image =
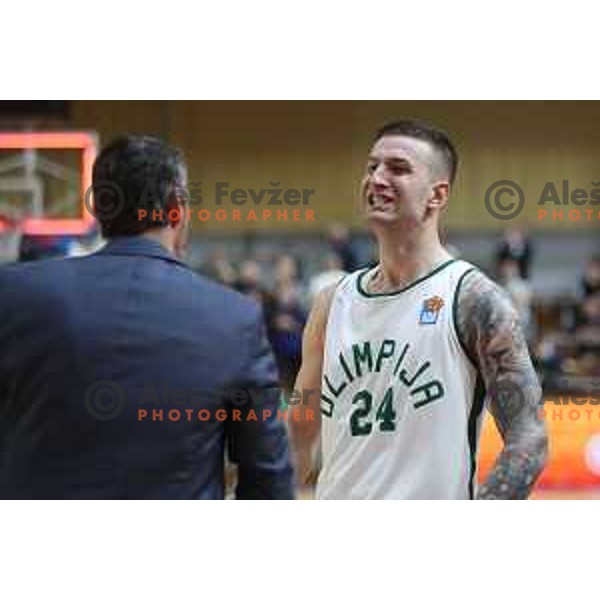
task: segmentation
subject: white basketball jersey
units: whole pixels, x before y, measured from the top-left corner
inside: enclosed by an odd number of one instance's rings
[[[483,392],[476,369],[463,350],[454,325],[455,298],[463,276],[475,267],[463,260],[449,260],[402,290],[394,293],[368,293],[365,287],[376,270],[362,270],[347,276],[335,289],[327,324],[321,394],[322,431],[322,467],[317,486],[317,497],[321,499],[468,499],[474,496],[475,462],[483,405]]]

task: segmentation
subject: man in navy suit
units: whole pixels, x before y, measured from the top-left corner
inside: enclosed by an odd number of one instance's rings
[[[188,178],[181,153],[154,137],[127,135],[104,148],[94,166],[93,178],[96,212],[107,246],[90,256],[11,265],[0,270],[0,498],[116,498],[215,499],[224,497],[224,452],[238,467],[237,498],[293,498],[292,474],[282,413],[278,413],[277,370],[266,338],[260,308],[252,300],[196,275],[180,261],[187,239],[189,223],[184,211],[177,211]]]

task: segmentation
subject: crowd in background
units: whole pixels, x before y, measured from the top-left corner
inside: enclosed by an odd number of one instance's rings
[[[543,377],[546,388],[559,391],[563,389],[578,388],[578,378],[600,376],[600,257],[592,257],[585,264],[578,287],[568,305],[558,306],[558,321],[545,323],[530,284],[534,247],[523,230],[515,228],[506,231],[496,250],[496,271],[498,282],[506,289],[519,313],[537,367]]]
[[[321,258],[318,272],[307,276],[302,259],[295,254],[258,251],[247,255],[241,261],[232,259],[224,245],[214,250],[198,269],[205,275],[257,299],[262,305],[268,334],[278,363],[283,387],[291,390],[301,361],[302,334],[310,308],[317,294],[326,287],[339,281],[345,274],[374,263],[358,259],[359,253],[355,251],[355,240],[346,228],[338,225],[331,228],[328,237],[328,251]],[[495,247],[493,264],[489,273],[509,294],[519,314],[533,357],[547,388],[558,389],[572,384],[575,376],[598,377],[600,371],[600,258],[591,258],[585,266],[572,308],[574,315],[572,319],[560,319],[555,323],[544,323],[531,286],[532,265],[534,245],[523,230],[509,228]]]
[[[574,384],[578,377],[594,379],[600,377],[600,257],[591,257],[586,264],[577,291],[578,301],[573,311],[573,317],[557,327],[544,332],[538,338],[535,353],[541,370],[546,377],[549,386],[557,389],[578,387]],[[589,385],[582,387],[589,389]]]
[[[203,274],[255,298],[262,306],[268,335],[278,364],[282,387],[291,391],[301,360],[302,336],[309,310],[315,298],[324,288],[336,283],[348,273],[360,267],[353,248],[353,241],[347,229],[341,226],[333,226],[329,235],[329,252],[323,256],[319,272],[310,277],[305,276],[301,259],[291,254],[257,253],[247,257],[238,264],[232,260],[224,246],[218,247],[200,269]]]
[[[329,229],[325,251],[318,250],[318,264],[296,248],[293,241],[268,248],[259,246],[236,255],[225,243],[218,245],[195,266],[200,273],[257,299],[262,304],[268,335],[278,363],[283,387],[291,389],[300,365],[302,336],[310,308],[317,294],[326,287],[337,282],[346,274],[367,266],[373,266],[377,260],[359,242],[361,236],[353,236],[345,226],[335,225]],[[571,388],[584,378],[600,378],[600,256],[591,257],[582,265],[577,287],[564,298],[534,292],[530,281],[536,272],[535,245],[524,230],[510,227],[490,250],[487,263],[477,265],[504,287],[518,311],[533,358],[547,390],[554,391]],[[98,248],[98,236],[91,235],[89,240],[75,241],[58,237],[21,238],[19,260],[34,260],[55,256],[86,254]],[[460,252],[450,245],[451,252],[458,257]],[[281,251],[282,246],[291,250]]]

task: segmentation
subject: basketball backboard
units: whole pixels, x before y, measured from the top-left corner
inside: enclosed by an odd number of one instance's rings
[[[5,227],[17,222],[21,233],[35,235],[83,235],[93,227],[94,217],[86,207],[86,194],[91,207],[91,191],[92,169],[97,150],[97,136],[94,132],[72,131],[54,131],[50,132],[0,132],[0,214]]]

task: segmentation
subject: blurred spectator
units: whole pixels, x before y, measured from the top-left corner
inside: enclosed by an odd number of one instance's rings
[[[275,292],[272,308],[269,315],[268,327],[271,344],[278,364],[282,386],[288,391],[293,389],[293,385],[300,366],[301,356],[303,331],[306,320],[306,315],[295,288],[290,285],[280,285]]]
[[[253,258],[243,262],[240,268],[240,275],[235,287],[239,291],[254,298],[262,307],[264,320],[269,334],[269,338],[272,342],[270,332],[272,328],[273,316],[275,308],[275,296],[267,288],[262,266],[258,261]]]
[[[223,246],[219,246],[212,252],[207,265],[204,271],[205,275],[228,286],[233,287],[237,284],[237,274],[228,257],[225,249]]]
[[[310,280],[308,288],[309,300],[311,304],[319,293],[328,286],[337,284],[347,273],[342,267],[342,262],[339,256],[335,254],[330,254],[325,258],[323,270],[317,274]]]
[[[329,241],[331,249],[340,259],[343,270],[347,272],[354,272],[359,266],[349,230],[344,225],[336,224],[329,229]]]
[[[589,352],[593,352],[600,355],[600,292],[591,297],[586,298],[581,309],[582,315],[582,321],[575,331],[575,337],[578,347],[582,353]]]
[[[69,250],[73,242],[72,236],[60,235],[44,235],[24,233],[20,238],[19,251],[19,261],[23,262],[34,261],[50,258],[62,258],[69,255]]]
[[[572,370],[576,360],[577,349],[573,337],[567,333],[554,331],[544,335],[538,344],[536,354],[537,361],[542,372],[545,390],[559,389],[563,386],[561,380],[563,374]]]
[[[300,264],[297,259],[289,254],[282,254],[275,262],[275,287],[280,286],[289,286],[296,287],[300,286]]]
[[[600,257],[591,258],[586,265],[582,281],[582,290],[585,297],[588,297],[600,293]]]
[[[533,327],[532,310],[531,306],[533,295],[529,284],[520,274],[518,262],[512,259],[506,259],[500,263],[500,280],[501,284],[510,296],[519,315],[526,338],[529,342],[532,340],[533,332]]]
[[[521,278],[525,279],[529,279],[530,268],[533,252],[532,243],[527,237],[524,231],[519,228],[511,228],[505,231],[504,236],[499,245],[496,252],[496,264],[498,269],[506,259],[511,259],[517,262]]]
[[[585,377],[600,377],[600,362],[598,352],[590,351],[585,351],[580,356],[577,362],[578,366],[578,374]]]
[[[537,355],[544,374],[546,388],[560,389],[565,383],[564,376],[573,375],[588,377],[600,377],[600,294],[597,290],[597,264],[594,264],[597,259],[593,259],[588,262],[582,283],[582,287],[586,297],[577,309],[576,329],[567,331],[555,331],[544,335],[539,343]]]
[[[267,292],[264,280],[262,268],[260,263],[253,259],[248,259],[243,262],[240,268],[240,272],[239,277],[234,287],[242,293],[254,297],[258,302],[263,303],[267,301]]]

